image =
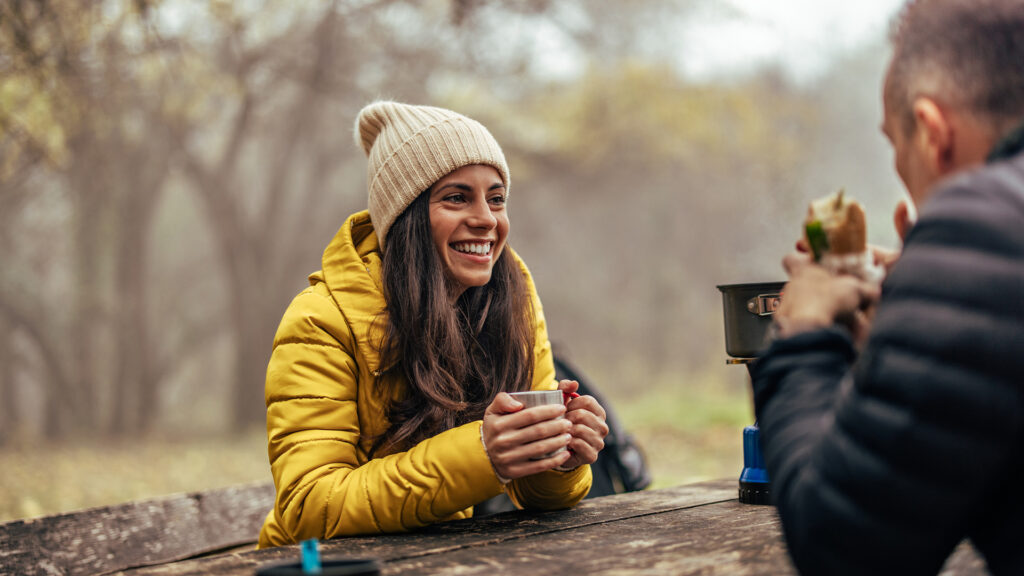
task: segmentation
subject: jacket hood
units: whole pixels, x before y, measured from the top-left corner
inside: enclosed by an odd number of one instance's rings
[[[386,306],[381,283],[381,260],[380,245],[368,212],[364,210],[351,215],[345,222],[325,249],[322,259],[322,270],[309,276],[311,284],[321,280],[327,285],[332,297],[343,314],[357,341],[357,348],[365,359],[371,372],[376,374],[379,370],[379,350],[383,335]]]

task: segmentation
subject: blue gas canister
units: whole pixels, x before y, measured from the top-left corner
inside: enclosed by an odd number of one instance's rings
[[[744,467],[739,478],[739,498],[740,502],[751,504],[770,504],[770,480],[766,471],[760,445],[760,428],[756,425],[744,427],[743,434]]]

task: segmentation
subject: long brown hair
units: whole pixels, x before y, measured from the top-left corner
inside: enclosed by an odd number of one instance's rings
[[[397,219],[389,231],[382,259],[383,290],[387,308],[385,333],[381,346],[381,373],[375,382],[386,401],[386,416],[391,424],[382,437],[374,439],[371,456],[381,448],[387,453],[407,449],[425,439],[452,428],[482,418],[485,409],[498,393],[530,389],[533,375],[534,315],[523,272],[508,248],[502,251],[493,267],[491,279],[485,286],[467,288],[453,306],[450,301],[445,270],[432,240],[427,193],[421,194]],[[404,376],[407,384],[404,394],[395,399],[396,374]]]

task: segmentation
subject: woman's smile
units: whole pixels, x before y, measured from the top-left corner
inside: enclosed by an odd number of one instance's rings
[[[491,251],[494,242],[489,241],[487,242],[460,242],[449,244],[449,247],[461,256],[468,258],[472,261],[485,262],[491,262]]]

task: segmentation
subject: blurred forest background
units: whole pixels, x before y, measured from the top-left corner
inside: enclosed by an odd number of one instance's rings
[[[889,151],[879,133],[881,78],[887,55],[883,29],[874,41],[840,56],[812,80],[796,81],[776,64],[728,75],[693,78],[681,68],[683,24],[710,12],[742,19],[725,0],[590,1],[586,0],[348,0],[297,2],[289,0],[5,0],[0,3],[0,471],[0,521],[166,493],[270,478],[264,447],[263,375],[278,320],[346,216],[366,206],[365,157],[351,137],[356,111],[376,98],[452,107],[488,126],[506,151],[513,176],[510,241],[532,268],[555,341],[595,381],[648,453],[658,486],[740,473],[742,427],[753,421],[745,369],[725,365],[721,301],[715,284],[783,279],[780,257],[793,246],[808,200],[844,187],[868,206],[870,241],[893,246],[890,215],[901,190],[891,170]],[[555,51],[573,55],[572,66],[550,66]]]

